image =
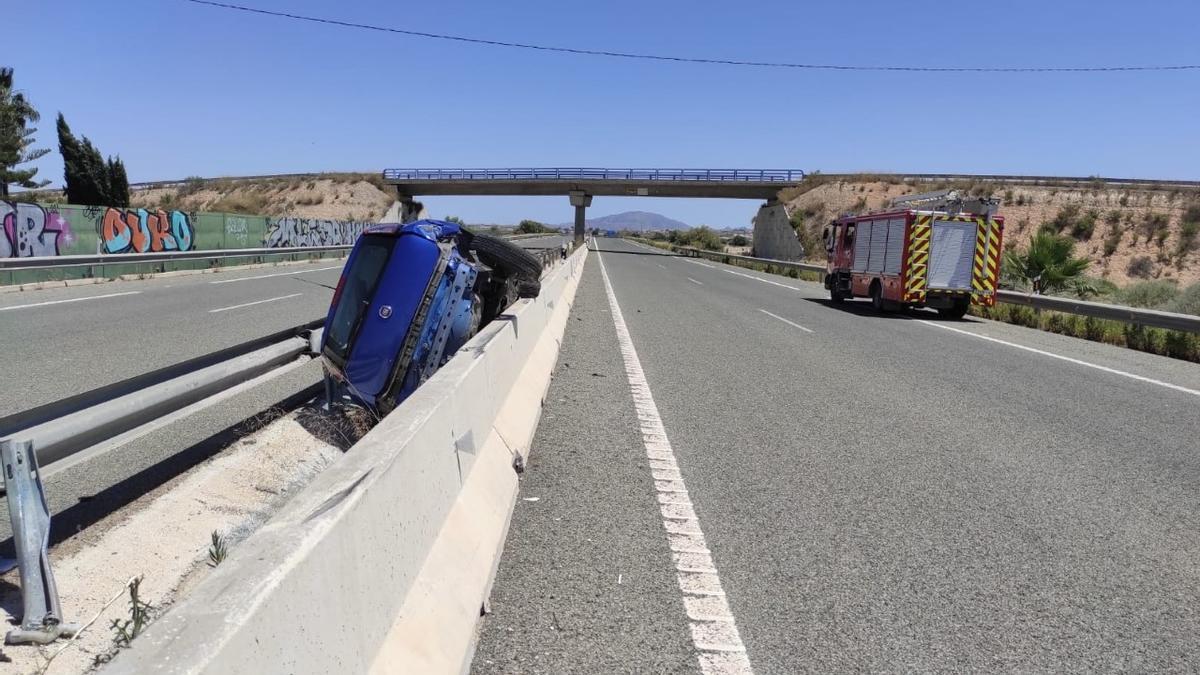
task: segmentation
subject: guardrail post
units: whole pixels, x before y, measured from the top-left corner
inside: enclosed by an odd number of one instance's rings
[[[63,623],[61,609],[48,555],[50,516],[32,442],[2,440],[0,444],[0,465],[3,469],[7,501],[18,562],[23,601],[23,614],[20,627],[9,631],[4,639],[7,644],[48,643],[60,637],[70,637],[77,631],[77,625]]]

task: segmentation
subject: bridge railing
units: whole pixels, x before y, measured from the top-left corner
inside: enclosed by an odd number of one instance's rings
[[[476,169],[466,168],[444,169],[422,168],[384,170],[383,177],[387,181],[474,180],[611,180],[666,181],[745,182],[792,183],[802,181],[805,175],[802,170],[782,169],[682,169],[557,167],[553,168],[508,168]]]

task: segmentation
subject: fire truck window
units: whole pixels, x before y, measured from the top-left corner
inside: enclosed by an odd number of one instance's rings
[[[830,228],[826,227],[823,231],[822,236],[825,246],[828,251],[832,251],[834,246],[834,241],[831,235],[832,234]]]
[[[844,239],[846,247],[852,247],[854,240],[856,227],[853,225],[847,225],[846,228],[846,233]]]

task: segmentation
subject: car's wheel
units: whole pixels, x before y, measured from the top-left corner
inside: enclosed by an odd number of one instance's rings
[[[499,272],[504,276],[512,276],[536,281],[541,275],[541,264],[533,255],[512,243],[500,238],[482,234],[473,234],[469,244],[469,249],[475,251],[481,261]]]
[[[522,280],[517,283],[517,292],[518,298],[536,298],[540,292],[540,281],[536,280]]]

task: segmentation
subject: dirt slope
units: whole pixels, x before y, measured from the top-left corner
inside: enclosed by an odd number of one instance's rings
[[[1018,186],[981,182],[951,185],[909,184],[891,178],[863,177],[858,179],[814,181],[781,194],[791,215],[799,211],[806,231],[801,233],[807,248],[820,254],[819,236],[824,224],[841,213],[883,209],[893,197],[951,187],[977,194],[987,194],[1001,198],[999,213],[1006,218],[1005,247],[1025,245],[1042,224],[1050,224],[1077,241],[1076,253],[1093,260],[1088,273],[1121,284],[1137,279],[1158,278],[1189,284],[1200,280],[1200,237],[1196,237],[1197,224],[1185,226],[1185,222],[1200,221],[1200,194],[1185,190],[1107,188],[1100,185],[1088,187]]]
[[[323,174],[318,177],[250,180],[200,179],[188,180],[183,186],[134,190],[131,195],[132,205],[136,207],[239,213],[243,214],[360,221],[373,221],[382,216],[394,200],[394,192],[382,182],[377,174]]]

